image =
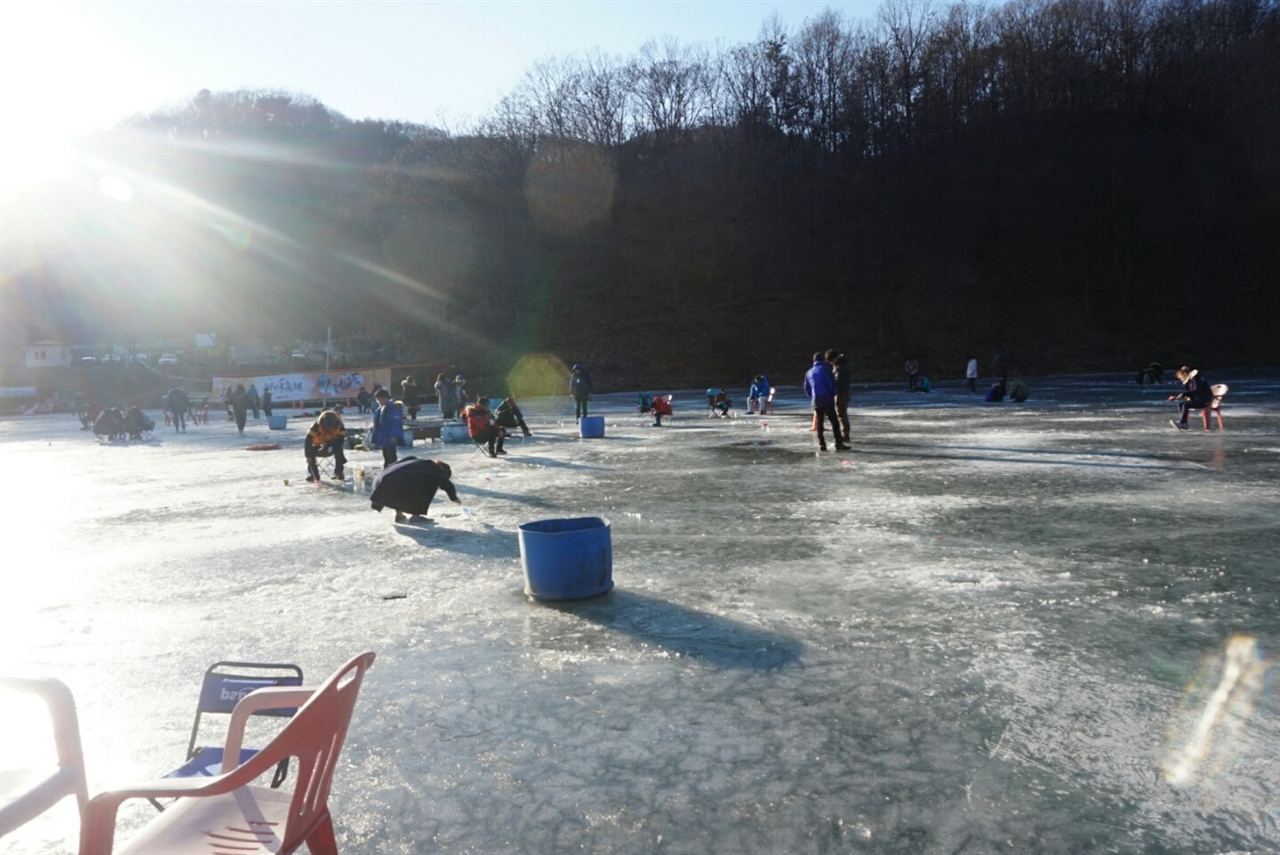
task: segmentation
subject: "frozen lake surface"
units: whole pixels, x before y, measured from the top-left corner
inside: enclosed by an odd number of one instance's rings
[[[1032,380],[1029,403],[984,405],[955,386],[924,396],[885,387],[855,387],[853,452],[817,455],[804,401],[785,389],[776,415],[709,421],[700,392],[676,393],[676,421],[657,430],[635,412],[633,394],[597,397],[608,437],[579,441],[566,399],[527,402],[533,439],[511,443],[507,460],[471,459],[470,444],[416,450],[451,463],[467,515],[440,497],[422,529],[395,527],[351,489],[305,484],[299,421],[282,434],[253,422],[243,438],[224,420],[135,444],[97,444],[71,415],[0,420],[4,552],[0,606],[0,670],[57,675],[77,697],[91,792],[170,769],[182,758],[202,670],[219,658],[296,662],[317,682],[357,651],[376,650],[330,799],[343,853],[1280,852],[1280,709],[1273,668],[1280,645],[1280,373],[1215,373],[1210,380],[1230,383],[1225,430],[1174,432],[1165,393],[1116,376]],[[602,599],[554,607],[524,597],[516,527],[530,520],[586,515],[612,520],[615,592]],[[0,854],[75,851],[71,801],[0,843]],[[121,812],[126,831],[153,811],[144,801]],[[37,746],[6,738],[6,759],[22,759]],[[283,441],[281,451],[245,452],[246,443]],[[378,453],[355,452],[352,467],[380,462]],[[22,706],[6,704],[6,725],[21,724]]]

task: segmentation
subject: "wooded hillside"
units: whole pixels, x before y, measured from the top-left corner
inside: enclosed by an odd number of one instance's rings
[[[334,334],[385,341],[398,361],[444,361],[497,377],[521,354],[542,350],[592,365],[599,387],[626,388],[743,383],[759,370],[788,383],[816,348],[842,347],[866,380],[896,377],[909,354],[933,377],[960,377],[966,357],[1010,353],[1020,372],[1133,369],[1152,360],[1217,365],[1274,364],[1280,189],[1280,8],[1275,0],[1025,0],[990,7],[890,0],[866,23],[828,13],[794,28],[768,21],[755,42],[718,50],[666,41],[647,44],[635,57],[585,56],[547,59],[476,126],[448,132],[400,122],[348,120],[308,97],[274,92],[200,93],[181,109],[157,112],[85,142],[76,176],[23,202],[21,228],[6,227],[4,302],[37,336],[86,341],[210,330],[241,339]]]

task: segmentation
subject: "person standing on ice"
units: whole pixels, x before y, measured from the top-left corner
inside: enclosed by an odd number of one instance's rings
[[[397,461],[397,446],[406,444],[402,415],[400,409],[400,402],[391,402],[389,392],[385,389],[379,389],[376,399],[376,408],[373,414],[372,428],[369,437],[370,443],[382,450],[384,467],[389,467]]]
[[[976,385],[979,374],[979,368],[977,359],[971,356],[967,362],[966,373],[966,377],[971,394],[976,393]]]
[[[813,356],[813,365],[804,378],[804,391],[811,399],[817,425],[817,435],[820,450],[827,451],[824,433],[823,418],[828,419],[831,425],[837,450],[849,450],[849,446],[841,440],[841,429],[836,416],[834,404],[836,395],[835,383],[822,352],[816,352]]]
[[[186,414],[190,407],[190,401],[184,390],[179,386],[174,386],[167,394],[167,405],[172,417],[175,431],[185,432],[186,424]]]
[[[448,379],[444,373],[439,373],[434,388],[437,394],[439,407],[444,420],[453,420],[458,412],[458,402],[454,383]]]
[[[907,358],[905,365],[905,370],[908,376],[908,392],[919,392],[919,370],[918,363],[915,357]]]
[[[247,416],[248,400],[247,392],[242,384],[238,384],[228,395],[228,403],[231,408],[233,417],[237,427],[239,434],[243,435]]]
[[[247,402],[255,420],[259,419],[259,413],[261,400],[255,384],[251,383],[247,391]]]
[[[570,390],[575,402],[575,419],[580,420],[588,415],[588,401],[593,385],[591,376],[581,364],[575,364],[572,369],[572,373],[569,379]]]
[[[261,399],[263,412],[266,417],[270,418],[272,414],[272,393],[270,387],[266,387],[262,393]]]
[[[416,420],[420,409],[419,394],[419,389],[413,375],[407,375],[402,382],[402,400],[410,420]]]
[[[826,360],[831,367],[836,393],[834,407],[840,424],[842,436],[836,438],[846,443],[850,441],[850,425],[848,413],[848,403],[850,395],[851,379],[851,369],[847,355],[830,348],[825,354]]]
[[[371,508],[379,512],[385,507],[390,507],[397,511],[393,522],[402,523],[406,521],[405,512],[413,514],[414,522],[426,516],[437,490],[443,489],[453,504],[461,505],[451,480],[451,467],[442,461],[407,457],[385,469],[375,480],[371,500]]]
[[[334,480],[344,480],[344,469],[346,460],[343,448],[345,429],[341,419],[335,411],[327,410],[319,415],[304,439],[304,451],[308,472],[306,480],[310,482],[319,482],[320,476],[317,461],[318,456],[333,456],[335,464]]]

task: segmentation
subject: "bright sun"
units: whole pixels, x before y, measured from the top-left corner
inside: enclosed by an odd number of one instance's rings
[[[56,177],[68,169],[73,134],[113,124],[125,116],[144,94],[153,89],[155,76],[117,45],[97,32],[77,11],[74,3],[11,1],[0,4],[0,192]]]

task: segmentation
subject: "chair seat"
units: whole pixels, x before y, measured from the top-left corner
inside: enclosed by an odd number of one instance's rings
[[[166,778],[212,777],[221,774],[221,768],[223,756],[223,750],[221,746],[200,748],[195,756],[182,766],[167,774]],[[240,749],[238,765],[242,765],[257,753],[259,749],[249,748]]]
[[[255,786],[246,786],[219,796],[180,799],[116,851],[122,855],[256,855],[279,852],[283,842],[281,836],[285,829],[292,792]]]

